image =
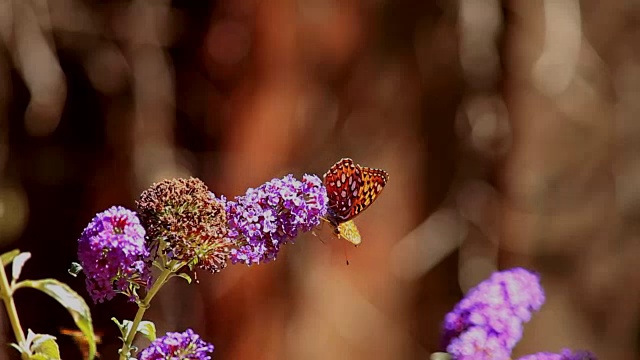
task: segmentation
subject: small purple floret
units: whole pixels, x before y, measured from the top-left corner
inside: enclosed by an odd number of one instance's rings
[[[211,344],[202,340],[199,335],[195,333],[192,329],[187,329],[184,333],[174,332],[169,332],[164,336],[155,340],[144,350],[138,356],[138,360],[167,360],[182,359],[205,360],[211,360],[209,354],[214,351],[214,346]]]
[[[530,321],[532,312],[539,310],[546,299],[537,275],[521,268],[515,268],[510,270],[494,273],[489,279],[484,281],[469,291],[465,298],[457,304],[453,311],[447,314],[443,326],[444,334],[443,338],[447,351],[456,360],[508,359],[513,348],[522,336],[523,323]]]
[[[112,299],[118,291],[129,296],[131,301],[135,300],[132,290],[139,287],[147,288],[150,281],[150,269],[145,260],[150,255],[145,242],[145,231],[135,213],[120,206],[113,206],[105,211],[97,214],[87,226],[78,240],[78,257],[86,277],[87,290],[95,303],[101,302]]]
[[[307,232],[320,224],[321,217],[325,216],[327,209],[327,194],[321,180],[316,175],[304,175],[302,181],[295,179],[292,174],[280,179],[276,178],[254,189],[247,190],[246,194],[226,203],[229,231],[228,236],[236,242],[236,248],[231,250],[231,263],[243,263],[249,265],[267,262],[275,259],[282,245],[292,241],[301,232]]]

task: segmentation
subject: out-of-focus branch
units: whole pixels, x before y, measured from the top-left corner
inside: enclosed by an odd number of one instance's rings
[[[551,96],[563,93],[571,83],[576,72],[582,43],[582,32],[580,3],[576,0],[559,1],[545,0],[543,4],[545,26],[544,44],[542,51],[533,68],[533,80],[540,91]]]
[[[28,132],[34,135],[42,136],[50,134],[58,126],[65,102],[66,96],[66,89],[65,78],[57,58],[55,46],[52,39],[51,26],[48,14],[48,4],[42,0],[25,1],[17,0],[7,0],[0,7],[7,11],[2,14],[3,25],[0,29],[6,46],[30,93],[31,98],[25,114],[25,126]]]
[[[188,171],[179,165],[174,143],[175,85],[173,70],[168,57],[161,46],[159,33],[169,20],[170,0],[159,1],[137,0],[131,3],[127,16],[127,26],[130,31],[126,54],[130,61],[133,80],[134,108],[133,146],[135,151],[133,157],[136,186],[136,190],[143,189],[151,183],[160,179],[186,175]]]
[[[533,351],[543,345],[553,348],[564,346],[590,348],[602,358],[629,358],[635,343],[632,336],[603,337],[598,330],[598,323],[587,313],[576,311],[588,305],[587,297],[577,295],[582,282],[591,278],[595,259],[612,250],[620,223],[619,213],[615,203],[615,187],[613,167],[614,149],[614,127],[611,65],[602,59],[608,56],[608,47],[594,48],[589,38],[595,33],[613,39],[617,38],[616,24],[621,23],[621,13],[603,11],[608,21],[592,23],[581,18],[596,5],[572,0],[558,1],[507,1],[511,21],[507,21],[505,55],[506,75],[504,90],[514,134],[513,147],[501,177],[503,194],[502,211],[503,247],[511,251],[511,256],[505,257],[506,263],[528,264],[534,261],[546,282],[547,301],[536,321],[529,325],[528,333],[540,334],[534,337],[525,336],[520,346],[522,352]],[[606,296],[607,319],[622,308],[610,301],[627,302],[629,297],[613,295],[610,291],[602,291]],[[638,323],[631,317],[620,335],[633,333]],[[629,292],[638,286],[630,282],[612,291]],[[551,329],[559,323],[564,324],[562,331],[542,331],[538,329]],[[621,2],[612,1],[605,6],[611,9],[619,7]]]

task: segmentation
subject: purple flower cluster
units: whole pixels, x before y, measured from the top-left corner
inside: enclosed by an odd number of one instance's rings
[[[537,275],[521,268],[515,268],[510,270],[494,273],[489,279],[484,281],[471,290],[463,300],[457,304],[453,311],[446,315],[444,323],[444,341],[447,351],[455,360],[509,359],[511,351],[522,335],[522,325],[530,320],[532,312],[540,309],[545,300],[544,293]]]
[[[226,203],[227,218],[229,230],[228,236],[236,242],[236,248],[231,250],[231,257],[232,263],[244,263],[248,265],[274,260],[283,244],[293,240],[299,233],[309,231],[320,224],[321,217],[326,215],[327,207],[327,194],[321,180],[316,175],[304,175],[302,181],[295,179],[292,174],[280,179],[274,179],[254,189],[247,190],[246,194]]]
[[[138,356],[138,360],[177,360],[182,359],[205,360],[210,360],[211,356],[207,355],[214,351],[214,346],[202,340],[199,335],[195,333],[192,329],[187,329],[184,333],[174,332],[169,332],[164,336],[155,340],[144,350]]]
[[[86,277],[86,284],[89,294],[96,303],[112,299],[117,292],[125,293],[134,302],[138,287],[147,288],[150,281],[150,270],[148,265],[144,260],[150,255],[145,242],[145,231],[135,213],[122,207],[114,206],[105,211],[97,214],[84,230],[78,241],[78,257]]]
[[[563,349],[560,354],[556,353],[544,352],[523,356],[517,360],[596,360],[595,355],[590,352],[586,351],[579,351],[573,352],[568,349]]]

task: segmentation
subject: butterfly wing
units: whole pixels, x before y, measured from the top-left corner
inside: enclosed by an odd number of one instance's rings
[[[337,227],[337,235],[342,238],[357,246],[361,243],[361,236],[358,229],[353,221],[345,221],[347,222],[340,223]]]
[[[359,189],[358,195],[355,199],[350,210],[351,214],[350,219],[352,219],[372,204],[381,193],[388,180],[389,176],[385,170],[362,167],[361,170],[361,175],[362,185]]]
[[[336,235],[358,246],[361,242],[361,236],[355,224],[351,220],[372,204],[382,191],[388,180],[389,176],[385,170],[362,167],[345,157],[332,166],[323,176],[329,202],[329,213],[328,220],[334,226]]]
[[[349,220],[354,216],[354,206],[363,186],[362,169],[359,165],[355,164],[352,159],[344,158],[339,161],[330,168],[324,175],[324,183],[327,190],[327,194],[329,202],[329,211],[336,223],[341,223]]]

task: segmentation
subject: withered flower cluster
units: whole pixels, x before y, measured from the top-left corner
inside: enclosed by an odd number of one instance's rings
[[[146,229],[150,248],[158,250],[169,259],[187,263],[191,267],[197,266],[213,273],[218,272],[226,266],[232,243],[227,237],[227,221],[225,207],[214,195],[202,181],[196,178],[164,180],[153,185],[142,193],[136,204],[142,224]]]

